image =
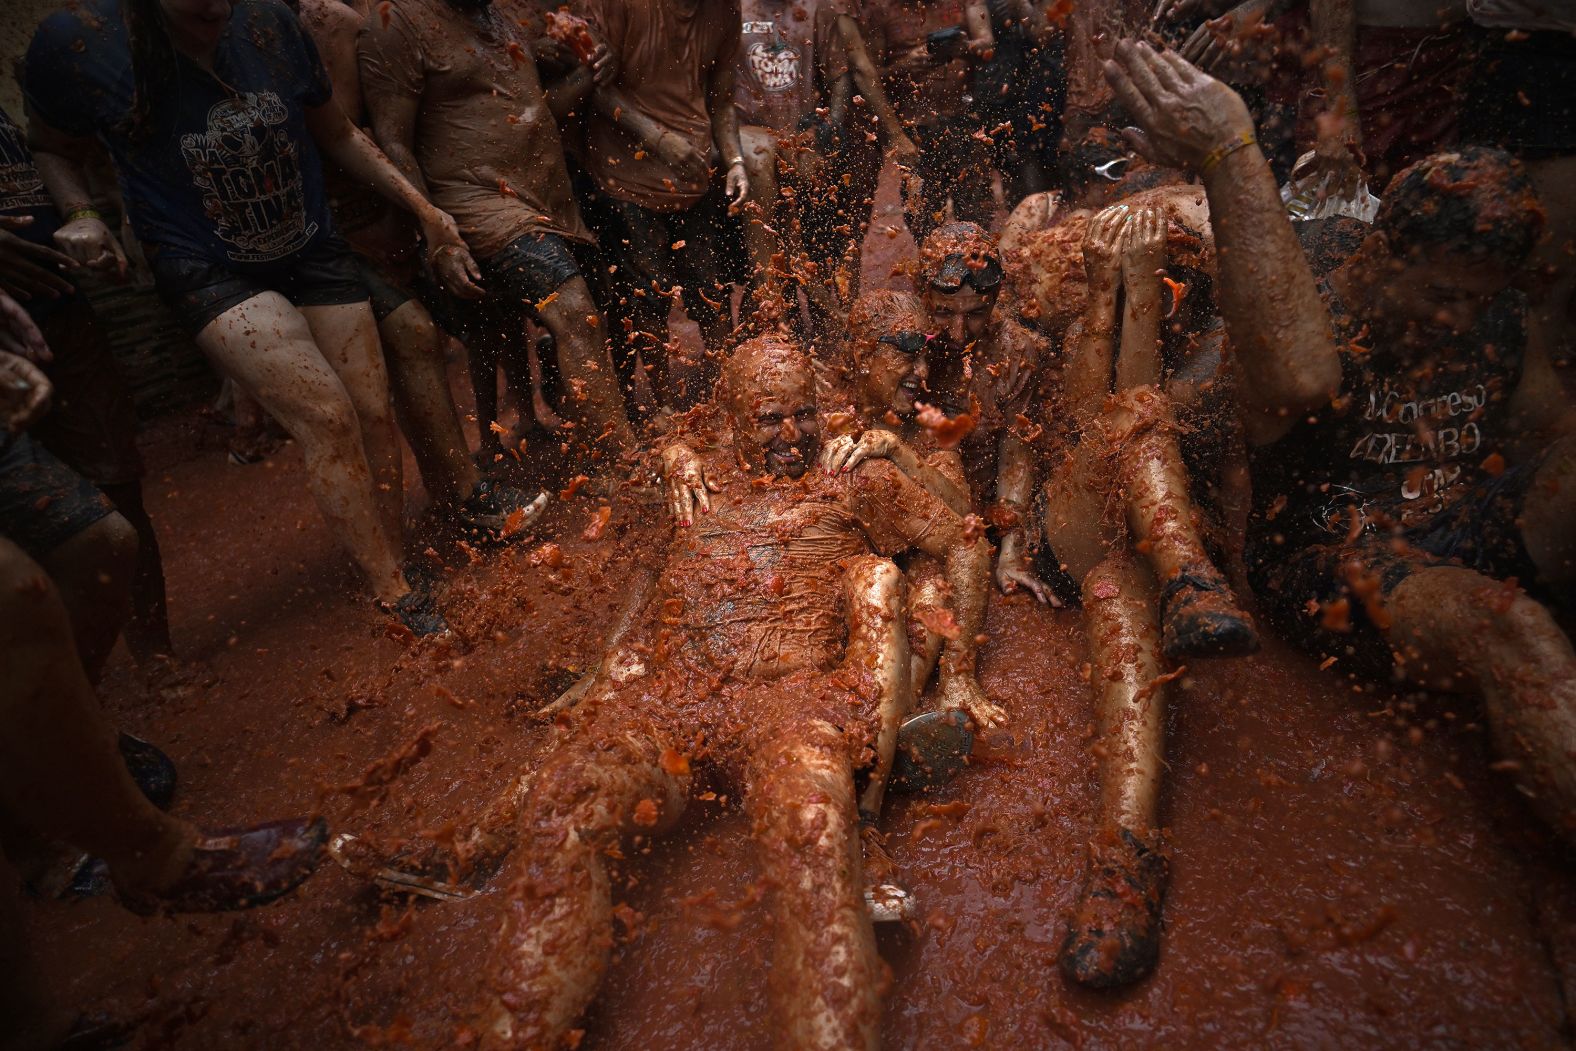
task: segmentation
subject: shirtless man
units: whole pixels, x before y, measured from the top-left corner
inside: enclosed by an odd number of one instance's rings
[[[1486,149],[1440,154],[1418,163],[1393,179],[1372,230],[1353,256],[1317,283],[1289,225],[1245,106],[1232,90],[1173,55],[1124,41],[1105,71],[1120,101],[1140,126],[1129,137],[1154,160],[1202,174],[1219,244],[1219,301],[1231,343],[1258,504],[1249,553],[1272,618],[1311,648],[1355,670],[1479,695],[1498,751],[1511,763],[1516,784],[1557,833],[1576,837],[1576,652],[1546,607],[1516,584],[1567,592],[1576,573],[1571,520],[1576,514],[1576,424],[1545,347],[1525,339],[1518,295],[1506,287],[1535,241],[1542,215],[1524,173],[1507,155]]]
[[[610,666],[626,670],[604,682],[575,710],[567,734],[524,792],[512,893],[499,945],[495,989],[484,1016],[483,1046],[554,1047],[591,1001],[610,954],[612,917],[605,851],[622,838],[649,835],[674,823],[683,808],[702,739],[707,763],[743,789],[771,893],[776,929],[771,997],[785,1045],[797,1048],[875,1048],[880,1017],[880,966],[864,904],[853,771],[871,756],[879,690],[865,646],[898,611],[890,605],[871,616],[845,600],[838,564],[867,579],[850,590],[867,595],[870,577],[891,572],[872,565],[870,550],[894,553],[913,546],[943,561],[955,594],[979,597],[956,611],[964,644],[944,660],[942,691],[954,706],[970,708],[983,699],[973,675],[973,639],[981,624],[990,546],[961,518],[883,459],[832,479],[812,468],[817,452],[817,409],[808,360],[801,349],[773,336],[741,344],[725,367],[718,391],[732,444],[706,456],[708,473],[718,484],[710,515],[679,535],[656,586],[654,636],[626,646]]]
[[[543,90],[525,29],[531,9],[523,0],[390,0],[364,28],[358,53],[366,103],[380,144],[411,181],[455,217],[482,270],[481,283],[496,301],[531,309],[552,334],[568,397],[563,406],[581,417],[579,437],[601,456],[614,457],[633,446],[633,435],[614,375],[607,330],[583,274],[584,249],[593,242],[572,194],[556,120]]]
[[[361,279],[367,285],[385,356],[396,414],[433,502],[451,511],[464,526],[500,536],[510,512],[529,506],[533,517],[547,506],[544,498],[534,501],[511,487],[483,479],[469,450],[449,386],[443,347],[445,336],[414,289],[420,282],[417,230],[408,217],[330,166],[325,173],[330,205],[341,232],[355,252]],[[320,52],[339,104],[354,124],[369,126],[357,58],[357,37],[366,22],[361,13],[339,0],[297,0],[301,22]]]

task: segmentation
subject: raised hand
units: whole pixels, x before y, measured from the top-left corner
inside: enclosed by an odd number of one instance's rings
[[[1121,248],[1123,233],[1132,215],[1132,210],[1126,205],[1115,205],[1098,212],[1087,226],[1084,244],[1084,262],[1089,283],[1092,288],[1105,289],[1114,288],[1120,278],[1122,261]]]
[[[1125,40],[1118,43],[1114,58],[1104,63],[1104,74],[1118,100],[1138,125],[1122,132],[1131,146],[1151,161],[1165,166],[1188,169],[1203,173],[1233,148],[1254,142],[1254,122],[1245,104],[1234,90],[1188,63],[1173,51],[1156,51],[1147,44]]]
[[[1273,0],[1247,0],[1221,15],[1196,27],[1178,51],[1182,57],[1202,70],[1216,76],[1251,77],[1255,61],[1266,56],[1270,41],[1276,38],[1266,22]]]
[[[1124,285],[1130,291],[1139,288],[1150,290],[1158,288],[1157,271],[1164,267],[1167,226],[1165,216],[1159,208],[1144,207],[1134,211],[1125,227],[1121,247],[1121,263]]]

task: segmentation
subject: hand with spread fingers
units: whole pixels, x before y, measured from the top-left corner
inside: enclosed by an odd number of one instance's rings
[[[1121,249],[1121,264],[1124,286],[1131,294],[1134,289],[1159,290],[1158,272],[1164,267],[1167,229],[1166,219],[1160,209],[1153,207],[1143,207],[1134,211],[1124,230]]]
[[[1270,57],[1272,43],[1277,37],[1267,22],[1274,0],[1247,0],[1196,27],[1179,49],[1181,56],[1201,70],[1220,77],[1230,77],[1238,82],[1259,78],[1257,67]]]
[[[901,441],[893,432],[878,428],[872,428],[857,438],[850,435],[841,435],[826,442],[820,457],[820,465],[829,475],[851,471],[867,458],[891,458]]]
[[[1005,594],[1011,594],[1020,589],[1028,593],[1040,604],[1060,608],[1063,604],[1047,584],[1036,575],[1025,552],[1025,537],[1022,529],[1012,529],[1003,534],[995,568],[995,577],[998,588]]]
[[[1098,212],[1086,227],[1083,253],[1088,282],[1092,289],[1109,290],[1118,287],[1122,270],[1122,254],[1121,249],[1124,232],[1132,216],[1132,210],[1126,205],[1115,205]]]
[[[1113,59],[1105,61],[1104,74],[1118,100],[1137,125],[1124,130],[1124,136],[1131,146],[1154,163],[1198,172],[1207,175],[1231,151],[1254,142],[1254,123],[1245,103],[1232,88],[1203,72],[1170,50],[1157,51],[1144,42],[1119,41]]]
[[[719,487],[706,476],[701,458],[689,447],[680,442],[665,447],[662,452],[663,473],[667,491],[669,512],[679,525],[687,527],[693,523],[697,507],[708,514],[711,509],[710,494],[720,491]]]

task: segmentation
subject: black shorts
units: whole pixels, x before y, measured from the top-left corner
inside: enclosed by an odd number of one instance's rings
[[[523,305],[532,310],[565,283],[584,274],[576,250],[564,237],[549,233],[533,233],[516,238],[500,251],[479,261],[488,295]]]
[[[0,436],[0,533],[23,549],[32,558],[38,560],[115,511],[113,504],[88,481],[73,471],[26,433],[13,436]]]
[[[615,268],[610,288],[603,290],[603,307],[613,314],[620,302],[659,304],[661,298],[650,295],[653,286],[663,291],[680,285],[687,312],[698,322],[720,309],[716,304],[728,302],[719,286],[750,281],[751,273],[742,218],[729,214],[724,188],[714,183],[710,191],[688,210],[672,212],[653,211],[593,189],[584,197],[583,214],[596,233],[609,267]]]
[[[367,302],[370,294],[360,278],[354,253],[339,235],[331,234],[309,250],[270,265],[267,269],[241,275],[223,263],[175,253],[158,245],[146,245],[147,258],[158,291],[182,325],[194,336],[226,311],[262,293],[271,291],[281,294],[295,306],[327,306]]]
[[[1391,647],[1367,611],[1365,595],[1370,593],[1382,603],[1411,573],[1423,568],[1446,565],[1470,568],[1491,577],[1533,585],[1536,571],[1516,523],[1538,465],[1529,463],[1474,486],[1424,524],[1401,532],[1383,527],[1382,516],[1353,537],[1299,544],[1275,542],[1263,528],[1250,534],[1245,556],[1256,595],[1265,605],[1270,620],[1282,635],[1315,655],[1341,658],[1347,666],[1376,677],[1387,674],[1392,664]]]

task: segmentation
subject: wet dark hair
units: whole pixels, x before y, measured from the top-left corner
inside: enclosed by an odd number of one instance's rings
[[[125,131],[137,139],[151,134],[155,106],[162,100],[174,97],[179,89],[179,65],[175,48],[164,22],[159,0],[125,0],[123,10],[127,30],[134,85],[132,106],[127,118]]]
[[[1000,255],[994,242],[984,230],[975,223],[955,221],[943,225],[926,237],[919,248],[923,280],[931,288],[947,294],[955,293],[966,285],[983,295],[993,294],[1000,289],[1004,276]]]
[[[1390,181],[1374,223],[1375,230],[1383,234],[1393,254],[1401,258],[1418,249],[1442,248],[1449,253],[1513,269],[1523,265],[1543,227],[1543,212],[1521,163],[1503,151],[1481,147],[1468,147],[1432,155],[1405,168]]]

